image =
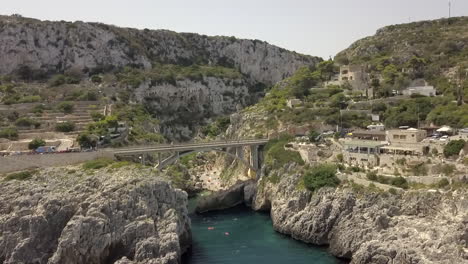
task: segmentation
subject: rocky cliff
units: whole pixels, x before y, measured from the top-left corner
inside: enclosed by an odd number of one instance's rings
[[[30,179],[23,181],[10,181],[0,183],[0,212],[1,216],[0,227],[0,262],[5,263],[136,263],[178,263],[181,255],[191,244],[190,222],[187,211],[187,196],[185,192],[174,189],[166,182],[147,172],[136,169],[101,170],[97,171],[80,171],[76,169],[49,169],[39,172]]]
[[[133,92],[137,101],[145,105],[148,110],[155,115],[162,121],[162,132],[166,135],[174,135],[179,138],[186,139],[190,138],[196,126],[202,124],[205,118],[229,114],[248,105],[254,103],[257,97],[249,92],[249,86],[244,79],[233,79],[209,77],[204,77],[201,81],[186,79],[178,80],[174,83],[164,83],[153,85],[147,81],[143,83],[137,88]]]
[[[151,68],[154,62],[184,65],[199,64],[219,65],[237,69],[252,80],[268,84],[273,84],[292,74],[301,66],[314,65],[321,59],[291,52],[258,40],[237,39],[233,37],[210,37],[202,35],[187,33],[177,33],[165,30],[140,30],[113,26],[97,23],[86,23],[79,21],[73,23],[61,21],[57,22],[43,21],[13,16],[0,16],[0,57],[2,61],[0,68],[0,74],[7,74],[20,70],[43,71],[47,73],[62,72],[71,69],[76,69],[88,71],[106,70],[127,65],[147,68]]]
[[[468,263],[468,199],[466,191],[459,191],[447,193],[430,193],[426,191],[411,191],[401,194],[359,192],[346,186],[335,189],[322,189],[314,194],[300,187],[300,175],[288,173],[295,168],[289,167],[281,171],[282,178],[278,185],[273,185],[263,178],[258,185],[258,191],[253,206],[255,210],[270,210],[274,228],[278,231],[299,240],[317,245],[328,245],[335,256],[352,259],[351,263],[376,263],[380,264],[395,263]]]

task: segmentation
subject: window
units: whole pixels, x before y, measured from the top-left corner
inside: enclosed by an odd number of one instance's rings
[[[348,70],[344,70],[343,69],[342,74],[348,74]]]
[[[351,76],[350,75],[349,80],[353,80],[353,76]]]

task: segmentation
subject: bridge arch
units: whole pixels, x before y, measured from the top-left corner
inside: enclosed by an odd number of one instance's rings
[[[255,169],[249,162],[242,158],[225,150],[221,149],[214,148],[212,149],[200,149],[190,150],[182,152],[176,153],[173,155],[160,162],[155,168],[161,170],[168,166],[173,164],[182,157],[189,155],[193,153],[204,152],[208,152],[213,151],[226,154],[227,155],[232,157],[241,162],[248,168],[253,171],[257,173],[258,169]]]

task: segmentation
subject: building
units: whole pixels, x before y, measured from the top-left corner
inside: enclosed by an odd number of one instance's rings
[[[424,130],[422,130],[411,128],[407,129],[400,129],[390,130],[386,131],[387,137],[387,141],[391,144],[401,144],[416,143],[420,142],[427,137],[427,132]]]
[[[429,97],[436,96],[436,90],[433,86],[429,86],[425,85],[426,86],[421,86],[409,87],[401,92],[403,93],[401,94],[408,96],[414,95],[416,94],[425,96]]]
[[[347,164],[357,166],[362,166],[373,167],[379,165],[379,157],[380,149],[387,144],[384,142],[368,140],[357,140],[353,139],[344,141],[343,159]]]
[[[287,102],[287,106],[290,108],[295,108],[299,106],[302,106],[302,101],[299,99],[289,99]]]
[[[389,144],[388,146],[383,147],[381,152],[382,154],[403,155],[409,155],[418,156],[426,154],[428,151],[428,145],[421,142],[427,137],[427,131],[411,128],[410,128],[408,129],[400,129],[390,130],[386,131],[386,139]]]
[[[371,131],[383,131],[385,130],[385,126],[382,124],[375,124],[367,126],[367,129]]]
[[[385,131],[371,130],[360,130],[352,132],[352,135],[351,135],[353,139],[366,140],[381,141],[385,141],[386,139],[386,133]]]

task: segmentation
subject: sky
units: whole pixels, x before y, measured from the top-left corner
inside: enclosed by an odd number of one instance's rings
[[[191,32],[209,35],[218,35],[235,36],[239,38],[259,39],[284,48],[305,54],[319,56],[326,59],[351,45],[354,41],[373,34],[382,26],[447,17],[449,12],[448,0],[282,0],[149,0],[39,0],[0,0],[1,6],[0,13],[4,15],[18,14],[43,20],[56,20],[98,22],[126,27],[173,30],[179,32]],[[451,0],[451,16],[468,16],[468,0]]]

